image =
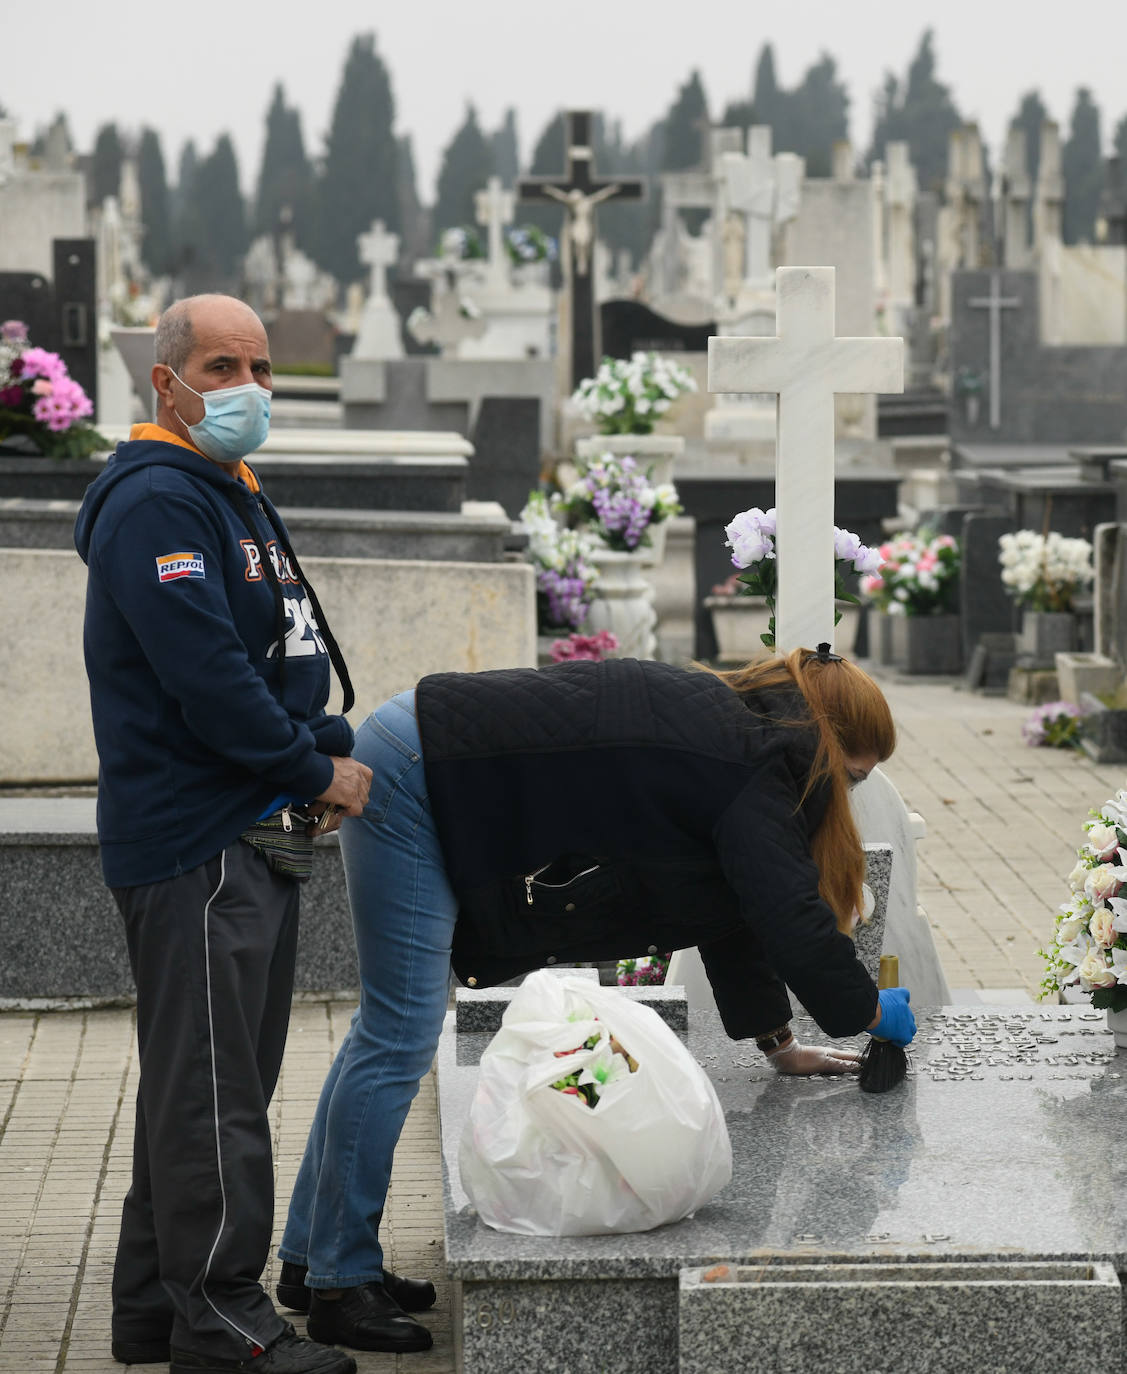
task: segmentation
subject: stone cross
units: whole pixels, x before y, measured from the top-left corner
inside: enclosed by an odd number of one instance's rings
[[[903,391],[903,340],[899,338],[852,338],[835,336],[835,269],[831,267],[783,267],[776,270],[777,334],[773,337],[710,337],[707,386],[711,392],[772,392],[778,395],[776,469],[777,545],[776,641],[780,651],[834,642],[834,481],[835,393],[887,393]]]
[[[643,200],[646,190],[645,180],[630,178],[599,179],[595,173],[592,143],[592,113],[578,110],[567,112],[567,171],[564,177],[522,178],[516,185],[520,202],[563,203],[566,213],[562,258],[564,266],[569,340],[569,390],[595,373],[600,352],[599,325],[591,267],[595,238],[594,205],[611,200]]]
[[[915,261],[913,215],[917,191],[917,178],[910,159],[910,149],[907,142],[891,141],[886,146],[887,166],[886,197],[888,220],[888,235],[887,246],[889,291],[893,301],[909,306],[915,299]]]
[[[397,261],[400,236],[386,231],[383,220],[376,220],[368,232],[358,236],[357,241],[360,260],[371,268],[371,275],[369,299],[380,300],[387,299],[386,270]]]
[[[1000,274],[995,271],[990,276],[990,294],[986,297],[976,297],[968,300],[968,307],[989,310],[989,349],[990,353],[989,410],[990,429],[1000,429],[1001,375],[1001,310],[1020,308],[1021,302],[1018,297],[1003,297],[1000,293]]]
[[[1003,166],[1004,190],[1002,263],[1008,268],[1025,268],[1028,260],[1028,209],[1031,190],[1028,172],[1026,136],[1024,129],[1015,124],[1010,127],[1005,148]]]
[[[756,125],[748,130],[747,153],[725,152],[721,154],[721,164],[725,178],[727,206],[745,219],[745,248],[744,275],[746,283],[761,285],[771,271],[771,236],[775,208],[776,172],[771,150],[772,131],[770,126]]]
[[[507,280],[503,234],[504,225],[513,221],[515,198],[513,193],[504,189],[500,178],[494,175],[489,178],[486,189],[475,193],[475,213],[478,224],[487,227],[488,241],[488,266],[490,280],[496,284],[505,284]]]

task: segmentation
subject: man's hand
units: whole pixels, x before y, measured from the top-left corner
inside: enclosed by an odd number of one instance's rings
[[[803,1046],[793,1037],[786,1045],[769,1053],[767,1057],[775,1071],[782,1074],[798,1075],[856,1073],[860,1071],[860,1056],[855,1051],[819,1046]]]
[[[331,784],[315,800],[336,805],[345,816],[360,816],[368,800],[372,773],[369,767],[351,758],[331,756],[334,771]]]

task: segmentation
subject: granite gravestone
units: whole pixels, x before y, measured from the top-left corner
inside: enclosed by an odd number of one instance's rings
[[[618,359],[628,359],[637,351],[655,351],[661,353],[706,352],[709,337],[717,332],[715,322],[696,325],[688,325],[669,320],[640,301],[615,299],[603,303],[600,307],[602,334],[601,355]]]
[[[910,1367],[928,1372],[1083,1369],[1086,1374],[1121,1372],[1118,1277],[1127,1267],[1127,1193],[1120,1138],[1127,1097],[1127,1058],[1117,1052],[1103,1014],[1084,1007],[920,1008],[907,1082],[883,1096],[862,1094],[855,1081],[776,1076],[752,1044],[728,1041],[714,1013],[693,1010],[687,1045],[711,1078],[726,1114],[735,1159],[732,1183],[690,1219],[648,1233],[559,1239],[502,1234],[481,1224],[462,1189],[456,1159],[488,1033],[458,1035],[452,1011],[439,1048],[438,1075],[444,1158],[446,1268],[458,1289],[455,1338],[460,1370],[496,1374],[542,1366],[577,1373],[633,1369],[669,1374],[700,1370],[682,1290],[687,1276],[720,1268],[801,1266],[806,1285],[842,1282],[848,1265],[857,1301],[833,1309],[848,1363],[787,1363],[776,1350],[815,1348],[826,1327],[817,1289],[799,1288],[762,1323],[737,1302],[731,1342],[714,1368],[890,1370],[882,1349],[884,1319],[869,1320],[891,1265],[900,1266],[896,1308],[901,1331],[934,1330],[936,1284],[943,1284],[948,1333],[940,1345],[921,1344]],[[1083,1282],[1106,1284],[1107,1332],[1047,1319],[1043,1281]],[[983,1283],[998,1285],[994,1304],[975,1302]],[[810,1023],[798,1024],[800,1039],[825,1041]]]
[[[1015,527],[1011,516],[988,513],[970,513],[963,517],[960,542],[961,560],[959,591],[960,622],[963,639],[963,659],[968,665],[968,685],[1004,689],[1009,669],[1014,661],[1013,639],[1017,618],[1016,603],[1002,582],[998,540],[1002,534],[1013,532]]]
[[[950,364],[955,393],[950,413],[950,432],[954,443],[1041,444],[1095,444],[1119,442],[1127,428],[1127,391],[1122,384],[1127,367],[1127,348],[1111,346],[1045,345],[1040,338],[1040,282],[1033,271],[956,271],[952,277],[952,312],[950,332]],[[993,298],[1019,303],[1003,311],[973,304]],[[994,377],[994,395],[981,404],[981,392]],[[977,395],[979,405],[969,404]]]
[[[474,452],[470,465],[466,491],[468,499],[497,501],[512,520],[516,519],[528,498],[529,491],[538,485],[540,477],[540,401],[532,397],[486,397],[481,401],[470,437]]]

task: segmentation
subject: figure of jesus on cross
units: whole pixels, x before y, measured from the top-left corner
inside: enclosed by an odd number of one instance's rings
[[[710,337],[708,387],[711,392],[775,392],[778,397],[776,464],[776,645],[779,651],[834,643],[834,589],[835,393],[895,393],[903,390],[903,340],[899,338],[851,338],[835,336],[835,269],[826,267],[782,267],[776,271],[777,333],[774,337]]]

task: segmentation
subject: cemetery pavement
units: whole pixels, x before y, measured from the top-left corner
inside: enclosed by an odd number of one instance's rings
[[[9,1010],[0,1019],[0,1374],[108,1374],[121,1368],[109,1356],[110,1281],[121,1200],[128,1183],[137,1059],[131,1008],[57,1011]],[[1126,769],[1095,765],[1078,753],[1025,747],[1019,733],[1027,709],[1005,700],[957,691],[948,680],[907,679],[874,668],[889,696],[900,731],[900,748],[885,767],[910,808],[925,816],[928,836],[919,845],[919,889],[951,987],[1032,994],[1041,975],[1035,948],[1046,938],[1089,811],[1124,784]],[[454,1369],[452,1290],[442,1271],[442,1195],[435,1085],[429,1075],[410,1114],[397,1158],[385,1221],[389,1265],[398,1272],[432,1278],[439,1291],[438,1305],[423,1317],[436,1336],[433,1351],[405,1356],[359,1354],[360,1374],[447,1374]],[[352,1012],[352,1004],[304,999],[295,1002],[288,1048],[273,1111],[278,1200],[277,1235],[322,1080]],[[264,1278],[272,1289],[276,1260]]]

